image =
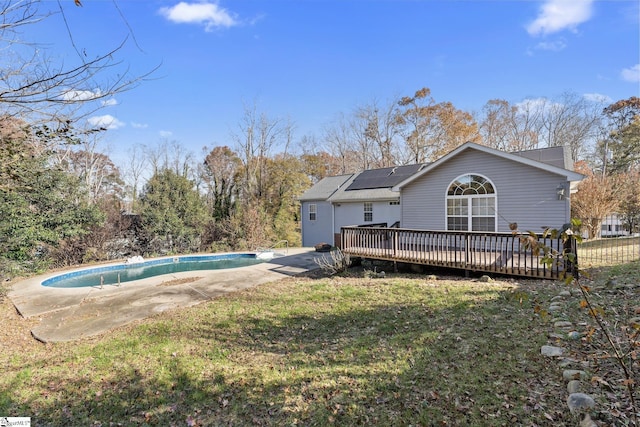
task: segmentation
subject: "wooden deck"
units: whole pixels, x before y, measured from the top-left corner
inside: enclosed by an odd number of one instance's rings
[[[369,227],[342,227],[341,232],[341,249],[346,254],[358,257],[460,269],[467,271],[491,272],[508,275],[553,279],[561,278],[567,271],[573,273],[572,265],[567,265],[559,255],[550,266],[542,262],[542,255],[537,254],[521,242],[523,235],[508,233],[436,231]],[[553,239],[539,235],[539,241],[559,254],[563,252],[563,242],[558,239]]]

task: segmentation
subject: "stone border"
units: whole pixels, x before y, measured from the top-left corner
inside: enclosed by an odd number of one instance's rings
[[[573,295],[570,290],[562,290],[559,294],[551,299],[547,312],[553,317],[553,331],[547,335],[553,345],[542,345],[541,350],[541,355],[558,361],[558,366],[563,369],[562,377],[566,384],[568,396],[566,401],[570,413],[577,416],[585,415],[580,423],[580,427],[597,427],[598,425],[592,420],[589,412],[596,407],[595,399],[590,395],[583,392],[585,388],[584,382],[589,380],[590,376],[588,372],[590,365],[588,361],[582,361],[569,357],[565,348],[559,345],[564,341],[577,341],[582,339],[583,334],[577,331],[573,323],[563,318],[563,310]]]

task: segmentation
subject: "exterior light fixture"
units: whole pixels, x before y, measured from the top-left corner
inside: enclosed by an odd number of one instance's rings
[[[565,189],[564,185],[561,184],[556,188],[557,200],[564,200],[565,198]]]

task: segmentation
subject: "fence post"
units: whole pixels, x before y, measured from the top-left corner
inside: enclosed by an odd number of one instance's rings
[[[563,243],[563,249],[562,253],[564,258],[565,270],[572,274],[575,279],[578,279],[579,272],[576,266],[580,264],[578,264],[578,258],[577,241],[573,235],[568,235],[566,239]],[[575,258],[573,261],[565,256],[570,253],[574,254]]]

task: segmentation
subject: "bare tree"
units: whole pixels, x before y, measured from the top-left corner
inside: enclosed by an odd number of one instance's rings
[[[357,108],[354,117],[354,131],[357,140],[362,141],[360,147],[366,147],[369,158],[366,163],[370,166],[375,167],[388,167],[399,164],[401,162],[398,157],[398,140],[399,129],[397,116],[398,112],[396,101],[388,103],[387,105],[382,105],[377,100],[373,100],[370,104]]]
[[[194,166],[194,160],[193,153],[185,149],[184,146],[177,141],[163,138],[157,146],[153,147],[144,146],[145,155],[151,168],[152,174],[155,174],[162,170],[167,169],[182,177],[193,179],[198,170]]]
[[[41,2],[34,0],[13,1],[5,0],[0,3],[0,48],[3,52],[4,59],[0,64],[0,102],[5,114],[29,117],[31,124],[37,120],[50,121],[68,120],[61,117],[77,117],[79,106],[88,104],[134,87],[148,75],[138,76],[130,75],[127,66],[117,59],[117,54],[124,46],[126,39],[107,52],[94,56],[85,55],[76,48],[78,55],[61,61],[47,55],[47,48],[20,39],[20,30],[27,26],[33,25],[52,16],[52,11],[40,11]],[[62,3],[58,1],[59,11],[64,17],[65,11]],[[67,26],[66,30],[74,47],[71,29]]]
[[[589,238],[595,238],[600,237],[601,227],[602,222],[605,217],[615,212],[619,208],[620,194],[620,187],[615,179],[609,176],[596,175],[591,171],[582,169],[578,171],[588,176],[578,185],[578,192],[572,196],[571,204],[572,216],[580,219],[587,230]]]
[[[244,164],[244,184],[245,196],[250,200],[261,197],[264,191],[264,179],[266,161],[273,150],[277,147],[287,148],[292,138],[292,123],[287,120],[269,118],[265,112],[258,112],[256,103],[250,106],[245,104],[243,116],[238,126],[238,132],[231,135],[236,144],[238,152]]]
[[[91,203],[96,204],[106,196],[116,196],[116,198],[121,200],[124,195],[124,183],[121,178],[120,171],[107,154],[100,151],[100,135],[93,133],[87,134],[77,145],[68,145],[62,148],[71,148],[68,150],[59,150],[56,157],[58,162],[69,172],[79,178],[87,191],[87,195]]]
[[[588,152],[592,150],[595,141],[598,137],[601,120],[602,102],[590,100],[574,93],[567,92],[555,99],[542,98],[526,100],[518,105],[518,115],[522,129],[527,131],[523,134],[537,137],[537,147],[569,146],[573,160],[583,159]]]
[[[580,96],[574,93],[568,92],[561,95],[557,100],[551,101],[547,100],[542,104],[541,127],[540,137],[544,145],[550,147],[564,145],[569,146],[573,159],[577,160],[583,158],[587,151],[590,144],[594,142],[600,122],[603,105],[601,103],[587,100],[584,96]]]
[[[138,198],[143,176],[147,171],[149,164],[149,162],[145,155],[145,147],[141,145],[133,145],[127,152],[127,163],[124,171],[130,193],[131,202],[130,211],[136,214]]]
[[[482,116],[480,120],[479,130],[484,144],[490,147],[509,152],[527,150],[537,147],[537,132],[530,128],[531,117],[526,108],[521,112],[519,107],[511,104],[507,101],[499,99],[494,99],[487,102],[482,110]]]
[[[369,166],[367,160],[368,154],[368,146],[357,147],[354,141],[353,128],[349,119],[344,113],[340,113],[332,123],[325,125],[324,130],[324,138],[328,145],[328,149],[331,156],[338,160],[339,167],[337,172],[340,174],[351,173],[365,169]],[[361,152],[365,150],[364,154]]]
[[[431,148],[428,146],[430,121],[435,104],[435,100],[431,96],[430,89],[423,88],[415,92],[413,97],[406,96],[401,98],[398,104],[402,109],[402,113],[398,117],[399,123],[403,128],[401,132],[405,142],[405,146],[409,153],[411,163],[423,163],[431,158]]]

